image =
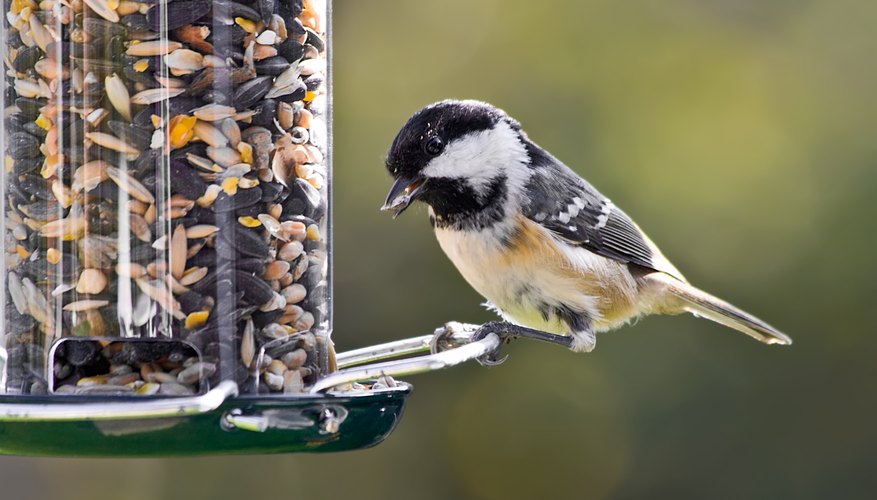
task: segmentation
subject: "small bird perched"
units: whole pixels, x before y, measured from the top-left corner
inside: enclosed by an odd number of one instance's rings
[[[493,105],[473,100],[446,100],[427,106],[413,115],[404,125],[389,149],[386,165],[395,180],[383,208],[398,216],[416,199],[428,205],[430,220],[442,249],[471,286],[482,295],[504,319],[518,326],[489,324],[481,335],[503,332],[558,342],[578,352],[590,352],[596,344],[595,333],[614,329],[642,315],[692,313],[737,330],[767,344],[791,345],[791,339],[765,322],[689,284],[639,227],[619,208],[560,161],[529,139],[519,123]]]

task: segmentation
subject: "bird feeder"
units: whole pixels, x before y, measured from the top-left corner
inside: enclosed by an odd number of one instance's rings
[[[496,334],[470,344],[473,327],[440,330],[450,349],[410,359],[390,360],[429,351],[431,335],[335,355],[332,345],[331,228],[331,169],[330,2],[323,0],[163,0],[142,2],[87,0],[79,3],[9,0],[2,23],[4,66],[1,139],[6,164],[2,173],[3,313],[0,317],[0,453],[29,455],[130,456],[346,450],[371,446],[386,438],[398,422],[411,386],[392,378],[450,366],[486,354],[500,345]]]

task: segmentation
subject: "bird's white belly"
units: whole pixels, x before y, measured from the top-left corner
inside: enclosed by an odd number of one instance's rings
[[[459,231],[437,228],[436,233],[440,246],[470,285],[499,309],[506,319],[522,325],[553,333],[570,334],[568,325],[555,315],[542,315],[546,307],[563,307],[576,313],[585,314],[592,320],[595,329],[600,330],[613,326],[604,321],[605,313],[617,305],[606,302],[606,297],[611,295],[615,290],[602,290],[607,285],[592,277],[601,276],[595,269],[579,269],[580,266],[602,267],[615,265],[615,263],[584,250],[593,260],[573,263],[554,246],[548,233],[536,234],[508,246],[501,237],[509,232],[494,228],[480,231]],[[615,325],[619,311],[624,322],[636,312],[613,310],[610,322]]]

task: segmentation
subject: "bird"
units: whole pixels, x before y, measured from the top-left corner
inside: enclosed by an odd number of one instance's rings
[[[398,217],[414,202],[427,204],[430,222],[441,248],[467,282],[487,300],[486,306],[499,314],[504,320],[485,324],[475,337],[482,338],[489,333],[503,334],[502,338],[523,336],[558,343],[580,353],[594,350],[597,333],[614,330],[644,315],[691,313],[732,328],[766,344],[791,345],[791,338],[760,319],[692,285],[627,214],[583,178],[529,138],[518,121],[499,108],[482,101],[450,99],[427,105],[409,118],[390,145],[385,164],[394,181],[382,209]],[[495,352],[484,361],[498,363]]]

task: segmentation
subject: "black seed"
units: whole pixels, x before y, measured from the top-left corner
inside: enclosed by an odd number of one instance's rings
[[[203,158],[207,157],[206,151],[207,145],[201,141],[196,143],[190,142],[189,144],[182,148],[175,150],[171,153],[171,158],[180,159],[186,159],[188,154],[192,154]],[[201,170],[193,165],[192,168],[196,170]]]
[[[319,191],[314,188],[311,184],[302,179],[296,178],[290,186],[290,194],[283,203],[283,214],[303,215],[307,217],[311,217],[317,212],[321,202],[321,197]]]
[[[225,261],[235,261],[238,257],[238,251],[235,242],[227,238],[220,237],[215,240],[214,246],[217,257],[222,259]],[[220,232],[220,236],[222,236],[224,232]]]
[[[27,122],[22,128],[23,131],[44,140],[48,132],[34,122]]]
[[[278,46],[278,54],[290,62],[294,62],[302,58],[303,54],[303,48],[302,44],[291,38],[288,38]]]
[[[309,290],[309,294],[313,293],[316,287],[323,279],[322,265],[310,265],[299,281],[304,286]]]
[[[284,313],[283,309],[277,309],[272,311],[267,312],[257,311],[252,314],[252,317],[254,325],[258,330],[269,324],[278,320]]]
[[[23,191],[38,198],[49,201],[50,200],[56,200],[46,181],[40,176],[32,174],[25,174],[18,183]]]
[[[234,229],[229,228],[225,228],[219,232],[219,237],[216,241],[216,251],[221,254],[225,249],[220,243],[226,244],[237,251],[241,255],[262,259],[266,259],[270,256],[271,252],[267,242],[258,232],[241,227]]]
[[[13,68],[18,72],[23,73],[27,72],[32,69],[37,61],[41,58],[42,54],[41,50],[37,45],[21,50],[12,64]]]
[[[120,22],[122,25],[130,30],[137,31],[144,31],[149,30],[149,23],[145,15],[140,13],[136,13],[125,16],[120,19]]]
[[[210,2],[203,0],[184,0],[182,1],[174,1],[167,4],[166,25],[162,26],[161,9],[153,8],[147,12],[146,17],[149,27],[153,31],[159,32],[163,28],[168,31],[171,31],[186,25],[194,23],[206,15],[210,10]]]
[[[264,258],[251,257],[238,259],[236,262],[236,267],[237,269],[253,273],[257,275],[264,273],[266,264]]]
[[[38,117],[40,108],[46,105],[46,100],[21,97],[15,99],[15,105],[20,109],[23,116],[27,121],[32,121]]]
[[[256,203],[261,199],[262,193],[261,188],[255,187],[254,188],[238,190],[235,195],[227,195],[224,191],[219,194],[212,207],[214,212],[229,212],[241,208],[250,206]]]
[[[306,43],[312,45],[319,52],[323,52],[325,49],[325,41],[313,30],[309,28],[305,28],[307,35]]]
[[[268,75],[275,76],[279,75],[289,68],[290,64],[283,56],[274,56],[254,63],[258,75]]]
[[[25,132],[17,132],[9,135],[8,152],[13,159],[30,158],[35,158],[41,155],[39,148],[40,142],[38,138]]]
[[[226,0],[214,0],[212,5],[213,11],[213,16],[214,20],[218,20],[228,24],[234,23],[234,17],[241,17],[255,22],[261,19],[261,14],[252,8],[237,2]],[[270,21],[270,13],[268,19]]]
[[[255,204],[247,207],[243,207],[238,209],[234,213],[235,217],[248,217],[257,218],[260,213],[262,213],[262,208],[259,204]]]
[[[293,103],[301,100],[306,96],[307,88],[302,80],[298,80],[295,84],[295,88],[292,92],[282,96],[277,97],[277,100],[282,102]]]
[[[277,101],[274,99],[264,99],[261,103],[255,110],[257,113],[252,119],[252,123],[259,126],[273,129],[277,111]]]
[[[211,267],[215,266],[218,258],[217,253],[215,249],[205,247],[194,256],[187,260],[187,267]],[[202,279],[202,281],[207,278],[206,277]]]
[[[216,220],[216,214],[206,208],[197,205],[190,210],[188,215],[198,220],[202,224],[215,224]]]
[[[207,304],[204,296],[194,291],[190,290],[176,297],[180,303],[182,311],[186,314],[197,311],[204,310]]]
[[[275,12],[276,8],[276,0],[257,0],[258,8],[261,15],[261,19],[267,24],[272,20],[272,16]]]
[[[286,21],[287,26],[288,36],[295,38],[302,36],[307,34],[306,28],[302,25],[300,20],[296,17],[297,18],[290,20]]]
[[[298,348],[300,343],[300,336],[293,334],[286,338],[271,341],[263,346],[266,350],[266,354],[276,359],[287,353],[292,351]]]
[[[132,123],[138,126],[145,127],[152,126],[152,111],[153,111],[151,107],[145,107],[134,115],[133,118]]]
[[[215,342],[218,337],[218,329],[214,326],[210,326],[212,327],[199,329],[188,334],[184,339],[199,349],[202,350],[211,342]]]
[[[178,217],[174,219],[174,223],[184,226],[186,229],[200,223],[196,218],[192,217]]]
[[[318,73],[310,76],[306,79],[304,81],[307,90],[314,91],[318,89],[323,84],[324,80],[324,76]]]
[[[215,104],[226,105],[233,105],[233,96],[228,92],[223,90],[215,89],[211,89],[204,93],[201,97],[203,101]]]
[[[189,163],[185,161],[171,158],[170,165],[171,191],[175,193],[180,194],[191,200],[196,200],[205,193],[207,186],[201,177]]]
[[[39,158],[23,158],[21,159],[15,160],[13,170],[14,174],[22,174],[35,171],[41,167],[43,161]]]
[[[156,256],[156,250],[148,244],[144,243],[139,245],[133,246],[130,250],[130,261],[145,265],[154,260]]]
[[[306,276],[311,279],[310,270],[316,268],[313,278],[317,279],[313,287],[309,288],[308,292],[304,300],[299,304],[304,310],[312,312],[316,315],[315,311],[319,311],[324,305],[328,298],[328,290],[325,284],[319,283],[322,279],[321,266],[317,265],[309,266]]]
[[[201,99],[194,97],[179,96],[169,100],[169,112],[171,116],[182,114],[189,114],[194,109],[203,105],[204,104]],[[155,111],[159,111],[155,114],[161,115],[160,106],[157,102]]]
[[[123,75],[127,81],[141,84],[148,88],[156,88],[160,85],[155,79],[151,71],[139,72],[135,70],[130,66],[125,66],[122,71]],[[151,115],[152,111],[148,113]]]
[[[276,201],[280,198],[283,191],[283,185],[279,183],[275,182],[264,182],[259,185],[262,190],[262,196],[261,201],[264,203],[272,203]]]
[[[119,121],[110,120],[107,125],[114,135],[119,138],[138,149],[143,150],[148,149],[151,142],[153,132],[149,129]]]
[[[67,341],[61,344],[64,348],[62,353],[56,354],[60,357],[62,356],[68,363],[74,366],[84,366],[95,362],[100,356],[101,347],[99,343],[92,341]]]
[[[48,202],[42,202],[20,205],[18,207],[21,212],[28,217],[40,221],[47,221],[57,219],[60,212],[61,214],[61,208],[56,199]],[[15,186],[17,185],[11,182],[10,186]]]
[[[235,276],[237,288],[244,292],[244,299],[251,304],[256,305],[261,305],[270,301],[273,297],[273,291],[269,285],[263,280],[250,273],[240,270],[235,272]]]
[[[315,220],[311,218],[301,215],[283,214],[280,219],[282,222],[287,221],[295,221],[300,222],[306,226],[312,225],[313,224],[317,224]]]
[[[118,23],[111,22],[96,16],[94,17],[86,17],[83,22],[83,31],[90,36],[90,40],[96,41],[107,40],[114,36],[123,36],[127,33],[124,26]]]
[[[4,122],[6,129],[6,133],[9,134],[21,131],[23,126],[28,120],[26,116],[21,113],[16,113],[5,117]]]
[[[69,59],[82,61],[82,59],[99,59],[102,54],[102,48],[100,45],[87,43],[74,43],[69,45],[70,54],[69,55]],[[80,63],[78,66],[83,67]],[[65,59],[62,62],[69,60]]]
[[[270,76],[263,76],[251,80],[240,85],[235,91],[233,101],[235,108],[239,110],[247,109],[262,99],[270,90],[273,84],[273,78]]]

